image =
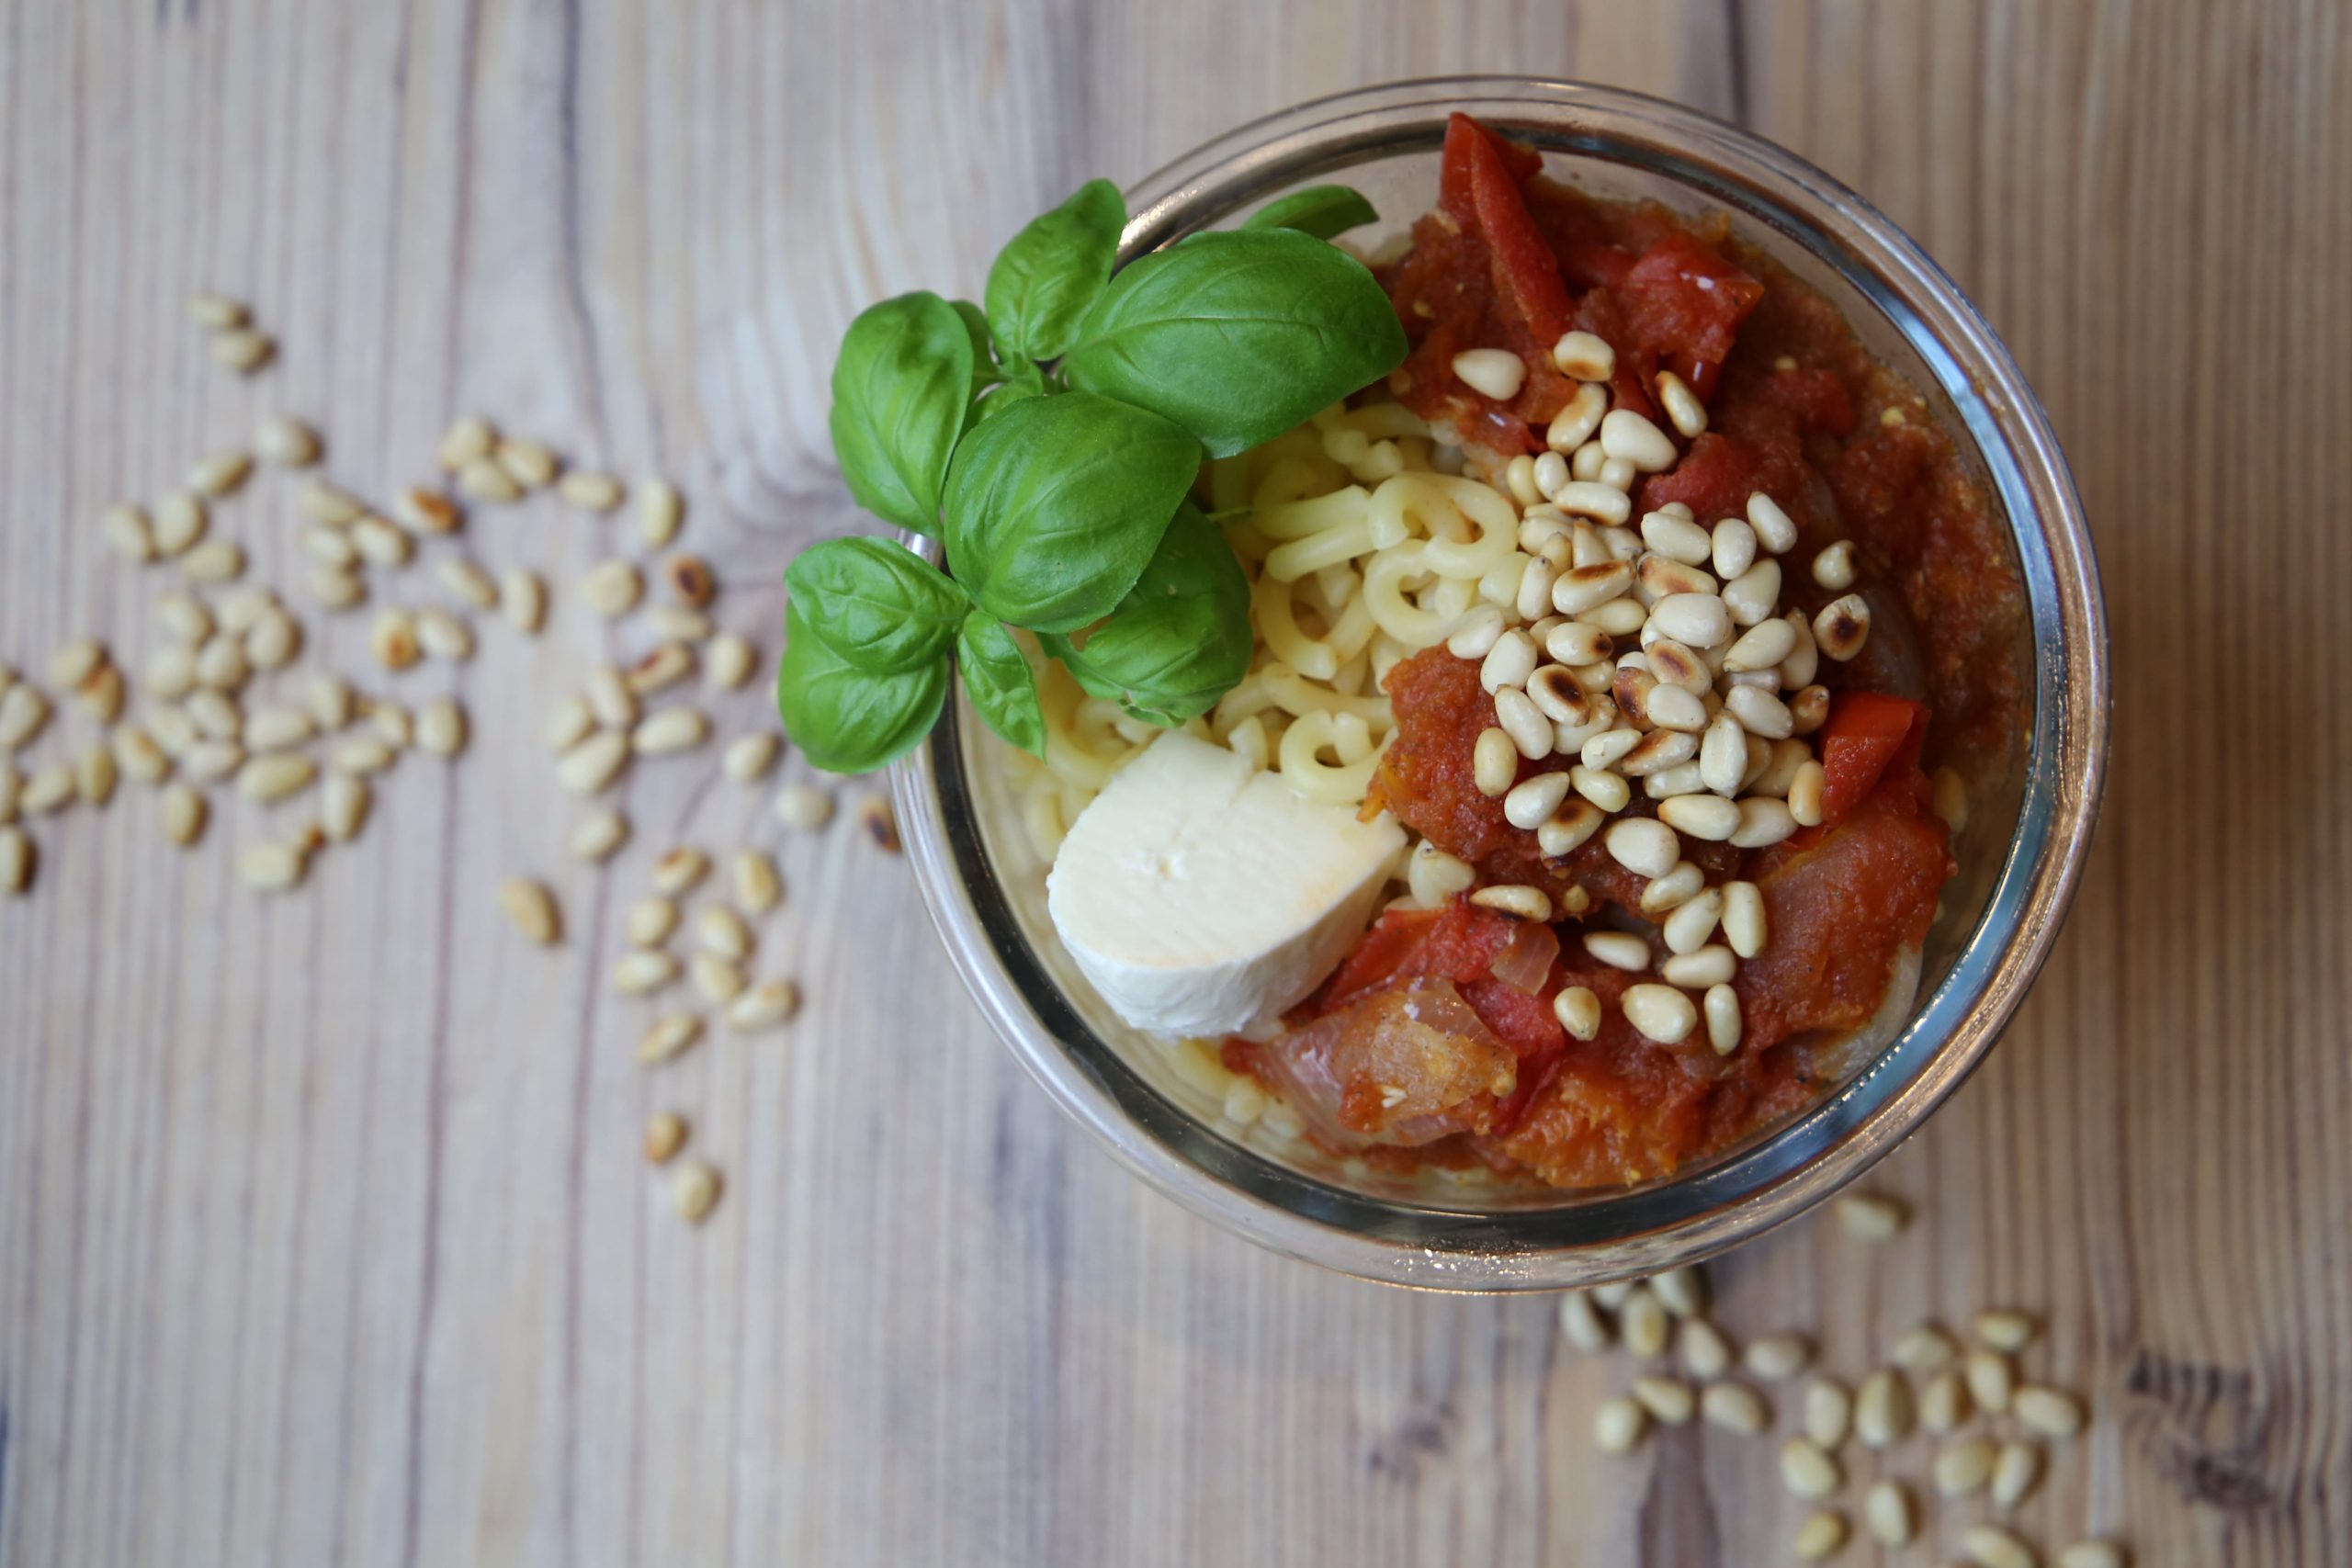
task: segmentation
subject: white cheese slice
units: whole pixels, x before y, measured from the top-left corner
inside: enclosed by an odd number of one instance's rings
[[[1340,963],[1366,927],[1405,834],[1386,817],[1366,824],[1347,808],[1306,800],[1238,754],[1181,732],[1170,732],[1123,770],[1071,826],[1048,878],[1048,908],[1056,929],[1084,973],[1124,1020],[1137,1029],[1167,1036],[1216,1036],[1263,1024],[1305,998]]]

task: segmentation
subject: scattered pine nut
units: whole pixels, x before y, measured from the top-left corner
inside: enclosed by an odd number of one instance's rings
[[[347,737],[335,744],[329,755],[330,767],[335,773],[354,777],[364,777],[388,770],[396,759],[394,750],[378,734],[362,734]]]
[[[738,963],[748,960],[753,945],[752,934],[742,917],[731,908],[716,905],[704,908],[697,919],[697,937],[704,950]]]
[[[656,606],[647,614],[647,625],[661,637],[698,645],[711,639],[716,629],[710,618],[702,612],[684,605],[665,604]]]
[[[1862,1510],[1864,1521],[1871,1536],[1882,1544],[1894,1549],[1907,1546],[1917,1536],[1917,1517],[1916,1506],[1908,1490],[1896,1481],[1883,1479],[1873,1483],[1865,1495]]]
[[[1957,1354],[1957,1347],[1950,1336],[1932,1325],[1923,1325],[1902,1335],[1894,1346],[1893,1358],[1897,1366],[1915,1372],[1932,1371],[1950,1365]]]
[[[204,688],[188,693],[185,706],[187,711],[202,735],[214,739],[232,739],[241,737],[243,728],[243,714],[233,702],[215,689]]]
[[[1689,1423],[1696,1413],[1697,1398],[1690,1385],[1679,1379],[1648,1374],[1634,1380],[1631,1389],[1633,1398],[1663,1425],[1680,1426]]]
[[[49,671],[51,682],[57,687],[69,690],[74,688],[107,661],[107,655],[102,646],[94,639],[85,637],[73,639],[58,648],[52,654]]]
[[[826,826],[834,813],[833,796],[820,787],[803,783],[786,785],[776,795],[773,809],[777,818],[786,827],[806,831],[815,831]]]
[[[463,517],[456,505],[445,493],[422,487],[407,487],[395,495],[391,510],[392,518],[410,533],[427,536],[445,536],[456,533],[462,526]]]
[[[1644,1407],[1630,1398],[1615,1397],[1602,1401],[1594,1413],[1594,1441],[1603,1453],[1621,1454],[1628,1452],[1639,1443],[1646,1429],[1648,1418]]]
[[[305,479],[296,490],[296,509],[305,519],[330,528],[345,528],[357,522],[369,512],[366,503],[348,491],[322,479]]]
[[[250,886],[266,893],[291,889],[302,881],[307,868],[306,856],[295,845],[268,840],[248,847],[237,857],[238,876]]]
[[[475,651],[474,639],[467,623],[452,612],[433,606],[417,613],[415,622],[418,644],[424,653],[448,662],[462,662],[470,659]]]
[[[662,945],[674,931],[682,917],[676,902],[670,897],[655,895],[641,898],[632,905],[625,919],[625,934],[630,945],[642,949],[655,949]]]
[[[327,774],[322,787],[321,826],[330,841],[346,842],[356,838],[363,826],[372,803],[372,788],[356,772],[334,771]]]
[[[1812,1348],[1807,1339],[1793,1334],[1777,1334],[1760,1337],[1747,1346],[1744,1358],[1745,1368],[1754,1376],[1775,1381],[1790,1377],[1804,1369],[1811,1358]]]
[[[266,461],[278,467],[297,468],[308,468],[319,460],[323,446],[315,429],[303,422],[287,415],[270,415],[260,421],[255,430],[254,450]]]
[[[579,589],[582,599],[596,614],[607,619],[617,618],[635,607],[643,596],[643,579],[634,564],[616,558],[598,564],[582,578]]]
[[[701,850],[691,845],[681,845],[669,850],[655,863],[651,875],[652,886],[662,894],[674,897],[689,891],[702,881],[710,868],[709,857]]]
[[[1996,1350],[1978,1349],[1969,1352],[1964,1364],[1964,1375],[1970,1395],[1978,1408],[1989,1414],[1999,1414],[2007,1411],[2015,1384],[2014,1371],[2007,1358]]]
[[[274,355],[276,345],[268,336],[248,327],[236,327],[219,332],[212,339],[210,352],[215,362],[223,367],[240,374],[252,374],[266,367]]]
[[[666,481],[658,479],[642,482],[639,487],[639,523],[641,536],[648,545],[657,548],[665,547],[674,539],[682,527],[684,517],[684,502],[677,490]]]
[[[498,890],[501,906],[517,929],[530,941],[540,945],[552,945],[560,941],[561,930],[560,912],[552,893],[544,884],[529,878],[514,877],[502,883]]]
[[[665,1164],[682,1151],[688,1138],[687,1122],[675,1112],[657,1112],[649,1122],[643,1144],[645,1156],[649,1163],[657,1165]]]
[[[1730,1370],[1734,1358],[1730,1345],[1719,1329],[1703,1318],[1692,1318],[1683,1323],[1679,1335],[1679,1347],[1685,1369],[1692,1378],[1703,1383],[1711,1383],[1724,1377]]]
[[[189,491],[176,491],[166,492],[154,506],[153,537],[157,556],[164,558],[178,557],[195,546],[209,528],[209,515],[200,499]]]
[[[627,737],[612,731],[602,731],[591,736],[561,756],[557,767],[558,783],[574,794],[594,795],[607,787],[627,765],[630,754]]]
[[[680,965],[675,958],[663,952],[636,952],[624,955],[616,964],[613,976],[615,988],[622,994],[635,996],[648,995],[666,987],[678,977]]]
[[[1841,1468],[1826,1448],[1808,1438],[1792,1438],[1784,1444],[1780,1453],[1783,1483],[1790,1495],[1803,1500],[1817,1500],[1834,1494],[1844,1481]]]
[[[636,723],[639,711],[635,693],[630,689],[620,671],[606,665],[592,672],[583,689],[585,705],[596,724],[616,730],[630,728]]]
[[[1969,1398],[1965,1383],[1958,1371],[1948,1369],[1931,1375],[1921,1387],[1918,1402],[1919,1427],[1931,1434],[1941,1436],[1954,1432],[1971,1415]]]
[[[481,566],[465,558],[448,558],[437,564],[436,573],[445,586],[454,594],[474,609],[487,611],[498,608],[500,595],[496,583]]]
[[[529,438],[502,438],[498,442],[492,455],[495,461],[519,487],[526,491],[544,489],[555,481],[560,463],[552,450],[543,443]]]
[[[283,752],[252,757],[239,772],[237,783],[240,793],[256,802],[274,803],[307,789],[317,777],[316,766],[308,756]]]
[[[749,783],[759,781],[773,771],[781,752],[780,738],[768,732],[752,732],[740,737],[729,744],[723,754],[722,768],[727,777],[737,782]]]
[[[1748,1436],[1763,1431],[1770,1422],[1770,1411],[1764,1400],[1756,1391],[1737,1382],[1712,1382],[1703,1387],[1700,1398],[1701,1416],[1713,1426]]]
[[[1843,1383],[1826,1376],[1815,1378],[1806,1385],[1802,1423],[1807,1438],[1822,1450],[1833,1452],[1844,1444],[1850,1429],[1853,1405],[1852,1397]]]
[[[1619,1313],[1619,1327],[1627,1349],[1634,1355],[1647,1359],[1664,1356],[1670,1344],[1673,1322],[1650,1290],[1644,1288],[1632,1292]]]
[[[74,767],[59,761],[35,769],[23,785],[19,797],[20,809],[26,816],[44,816],[62,809],[74,799],[79,787]]]
[[[596,729],[596,719],[586,698],[576,695],[561,699],[549,712],[542,731],[550,749],[560,752],[566,751],[576,746]]]
[[[800,1000],[797,987],[789,980],[772,980],[744,992],[728,1005],[725,1017],[729,1028],[738,1032],[748,1032],[782,1025],[797,1012]]]
[[[168,776],[172,766],[171,761],[147,732],[134,725],[124,725],[113,730],[110,739],[119,773],[135,783],[150,785],[160,784]]]
[[[197,325],[214,332],[245,326],[250,319],[247,308],[242,303],[220,294],[206,292],[191,296],[186,307],[188,319]]]
[[[662,567],[662,576],[681,603],[696,609],[706,608],[717,595],[717,581],[707,563],[698,556],[680,555],[670,558]]]
[[[1908,1220],[1907,1212],[1898,1201],[1879,1194],[1849,1193],[1838,1198],[1835,1204],[1838,1218],[1846,1234],[1860,1240],[1877,1242],[1890,1239],[1901,1230]]]
[[[522,490],[506,469],[490,457],[481,457],[467,460],[456,469],[456,480],[460,491],[473,500],[492,503],[510,503],[521,499]]]
[[[369,514],[356,520],[348,526],[350,540],[360,558],[370,565],[389,569],[403,567],[413,558],[414,543],[411,535],[383,518]]]
[[[775,908],[783,900],[783,887],[780,874],[772,858],[756,849],[738,852],[732,862],[732,876],[737,902],[748,914],[762,914]]]
[[[607,859],[627,842],[629,833],[628,820],[616,811],[606,810],[594,813],[582,821],[572,831],[569,847],[575,857],[593,863],[599,863]]]
[[[135,505],[119,504],[105,509],[100,517],[101,531],[108,545],[127,559],[141,564],[153,560],[157,553],[153,527],[145,512]]]
[[[690,649],[679,642],[666,641],[657,645],[634,663],[625,674],[624,679],[630,691],[641,696],[651,694],[676,683],[693,673],[696,659]]]
[[[0,890],[14,896],[22,896],[31,886],[36,862],[36,852],[32,841],[20,827],[10,825],[0,828]]]
[[[234,740],[208,739],[191,746],[181,760],[182,770],[191,779],[203,783],[218,781],[238,772],[244,761],[244,753],[241,745]]]
[[[500,606],[509,622],[526,635],[536,635],[544,624],[547,596],[543,581],[535,573],[518,568],[503,573],[500,581]]]
[[[1587,1291],[1571,1291],[1563,1295],[1559,1309],[1559,1321],[1564,1337],[1577,1348],[1589,1354],[1599,1353],[1610,1346],[1614,1337],[1611,1325]],[[1621,1450],[1608,1450],[1604,1442],[1605,1451],[1624,1451]]]
[[[415,728],[417,745],[423,751],[444,758],[452,758],[462,752],[467,745],[469,730],[465,711],[454,698],[443,697],[428,702],[418,713]]]
[[[688,708],[671,708],[653,714],[640,722],[631,735],[632,748],[641,755],[662,755],[698,748],[707,740],[710,731],[709,720],[698,710]]]
[[[206,455],[192,464],[186,477],[187,487],[203,496],[217,498],[232,494],[243,486],[251,474],[253,464],[251,454],[241,450],[227,449]]]
[[[166,705],[160,705],[147,711],[145,717],[149,733],[167,757],[176,760],[183,756],[199,739],[194,720],[183,709]]]
[[[696,988],[712,1006],[722,1008],[742,994],[749,983],[742,967],[732,961],[711,953],[696,953],[688,960],[690,976]]]
[[[601,513],[609,512],[618,505],[623,498],[623,488],[617,479],[607,474],[584,470],[572,470],[564,473],[557,486],[559,497],[568,504],[580,509]]]
[[[2105,1540],[2086,1540],[2064,1548],[2055,1558],[2056,1568],[2128,1568],[2128,1556],[2118,1543]]]
[[[1883,1367],[1865,1376],[1858,1390],[1854,1412],[1854,1433],[1865,1446],[1876,1450],[1887,1449],[1909,1435],[1916,1416],[1909,1385],[1898,1371]]]
[[[1980,1343],[1995,1350],[2012,1354],[2020,1351],[2032,1342],[2037,1331],[2037,1325],[2030,1315],[2013,1311],[1987,1311],[1977,1314],[1973,1325],[1974,1335]]]
[[[1802,1523],[1792,1540],[1792,1549],[1801,1560],[1818,1561],[1831,1556],[1842,1548],[1847,1540],[1849,1528],[1846,1517],[1835,1509],[1815,1510]]]
[[[1667,1270],[1652,1277],[1647,1282],[1650,1290],[1666,1310],[1678,1318],[1690,1319],[1699,1314],[1706,1305],[1703,1277],[1697,1269],[1684,1267]],[[887,802],[872,796],[861,806],[861,817],[878,807],[887,814]],[[895,823],[889,827],[890,841],[882,847],[893,850],[897,849]]]
[[[185,784],[175,783],[165,786],[160,797],[160,811],[166,834],[175,844],[185,847],[194,843],[203,833],[209,816],[209,807],[205,797]]]
[[[695,1043],[704,1030],[701,1017],[691,1013],[673,1013],[656,1020],[639,1042],[637,1055],[640,1064],[654,1065],[675,1057]]]
[[[216,692],[232,694],[242,690],[250,678],[251,669],[242,643],[231,633],[224,631],[216,634],[198,649],[195,663],[195,676],[200,684]]]
[[[720,1196],[721,1183],[718,1172],[706,1163],[694,1162],[682,1168],[673,1180],[671,1191],[673,1208],[688,1224],[700,1224],[712,1211]]]
[[[883,852],[899,853],[901,847],[894,812],[888,798],[872,795],[861,802],[858,813],[860,824],[871,842]],[[1690,1312],[1676,1312],[1677,1316],[1689,1316]],[[1690,1311],[1698,1310],[1695,1302]]]
[[[306,577],[305,587],[312,601],[322,607],[332,611],[351,608],[366,598],[366,586],[355,572],[344,568],[322,565],[312,569]]]
[[[242,576],[247,565],[243,548],[232,541],[209,540],[189,549],[180,558],[182,572],[190,581],[218,583],[231,581]]]
[[[1939,1450],[1933,1461],[1930,1476],[1939,1494],[1946,1497],[1961,1497],[1985,1486],[1994,1473],[1996,1451],[1990,1440],[1973,1438],[1951,1443]]]
[[[2013,1510],[2034,1491],[2042,1472],[2042,1457],[2041,1448],[2028,1441],[2014,1440],[2002,1443],[1996,1457],[1990,1479],[1990,1494],[1995,1506],[2005,1512]]]
[[[704,664],[707,681],[715,689],[736,690],[747,683],[753,672],[756,656],[751,643],[736,634],[725,633],[711,638],[705,654]]]
[[[2036,1435],[2064,1440],[2078,1435],[2085,1422],[2082,1403],[2071,1393],[2047,1386],[2029,1384],[2015,1389],[2009,1405],[2020,1424]]]
[[[487,421],[476,416],[465,416],[454,422],[438,442],[436,454],[439,465],[446,471],[456,472],[469,463],[490,457],[496,444],[496,431]]]
[[[317,727],[307,709],[283,705],[268,705],[256,709],[245,719],[244,738],[250,750],[258,752],[287,751],[311,739]]]
[[[17,683],[0,693],[0,750],[13,750],[29,743],[46,726],[51,715],[51,705],[39,690],[28,683]]]
[[[379,664],[390,671],[398,671],[413,668],[423,657],[413,617],[405,609],[387,608],[379,612],[370,628],[369,649]]]
[[[2023,1539],[2004,1527],[1991,1524],[1977,1524],[1965,1529],[1961,1539],[1962,1549],[1967,1560],[1980,1568],[2039,1568],[2039,1556]]]
[[[300,651],[302,640],[300,623],[285,611],[273,606],[247,634],[245,647],[249,662],[256,669],[266,671],[278,670],[290,663]]]

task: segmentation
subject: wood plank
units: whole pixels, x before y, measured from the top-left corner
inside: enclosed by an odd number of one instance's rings
[[[2153,1562],[2332,1563],[2352,1530],[2352,1268],[2341,1241],[2352,1184],[2352,929],[2340,780],[2352,775],[2341,345],[2352,337],[2352,28],[2325,4],[1468,6],[551,5],[193,3],[145,8],[0,6],[0,658],[34,672],[65,637],[101,627],[135,669],[165,574],[114,561],[94,522],[282,406],[322,423],[334,476],[374,495],[423,477],[447,418],[477,408],[624,474],[678,477],[731,624],[766,633],[792,550],[854,523],[823,433],[831,349],[864,301],[912,286],[976,288],[1002,237],[1088,174],[1132,178],[1234,122],[1353,84],[1465,69],[1589,75],[1736,117],[1842,177],[1923,240],[2006,335],[2064,438],[2102,549],[2119,682],[2111,786],[2095,863],[2057,957],[1995,1060],[1884,1171],[1924,1217],[1881,1253],[1808,1223],[1717,1268],[1721,1317],[1737,1334],[1803,1325],[1855,1369],[1913,1323],[2012,1302],[2047,1314],[2047,1373],[2092,1393],[2101,1417],[2023,1514],[2042,1540],[2118,1529]],[[1736,1563],[1777,1550],[1798,1517],[1762,1445],[1680,1432],[1623,1464],[1590,1454],[1589,1405],[1626,1375],[1560,1345],[1548,1302],[1411,1296],[1283,1263],[1154,1199],[1083,1144],[993,1043],[931,939],[906,870],[845,832],[787,838],[754,794],[681,765],[626,784],[637,837],[610,874],[569,863],[537,732],[548,705],[629,643],[581,611],[571,581],[630,532],[534,505],[469,529],[468,552],[548,571],[560,610],[536,643],[488,627],[474,662],[403,678],[401,696],[461,692],[476,741],[457,767],[413,760],[386,781],[366,836],[285,899],[239,888],[231,855],[282,818],[230,801],[196,852],[173,852],[142,790],[43,826],[37,894],[0,908],[0,1564],[501,1562]],[[654,854],[681,841],[777,848],[791,891],[762,954],[804,979],[809,1005],[788,1038],[711,1046],[650,1078],[629,1057],[653,1007],[613,997],[605,976]],[[729,1188],[708,1226],[680,1227],[634,1147],[647,1114],[684,1108]],[[208,285],[254,299],[282,355],[250,384],[211,367],[180,301]],[[270,581],[300,581],[288,485],[271,476],[218,516]],[[523,950],[494,907],[498,879],[528,869],[564,895],[570,936],[558,957]],[[309,660],[365,674],[365,615],[311,615]],[[756,691],[713,705],[729,731],[763,722]],[[40,755],[94,733],[67,715]]]

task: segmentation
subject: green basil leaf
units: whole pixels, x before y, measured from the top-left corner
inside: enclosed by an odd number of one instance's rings
[[[968,300],[958,299],[949,302],[965,327],[972,344],[973,362],[971,383],[972,400],[976,403],[985,389],[1004,378],[995,356],[995,351],[985,314],[979,306]]]
[[[1339,185],[1311,186],[1278,198],[1257,210],[1241,226],[1244,230],[1293,229],[1326,242],[1347,230],[1376,221],[1378,215],[1366,197],[1351,187]]]
[[[1206,712],[1247,674],[1254,649],[1249,581],[1219,529],[1189,502],[1180,508],[1148,566],[1119,607],[1077,647],[1069,637],[1047,636],[1041,639],[1090,694],[1117,702],[1131,715],[1170,728]]]
[[[976,405],[973,422],[976,425],[1003,412],[1023,400],[1046,395],[1043,384],[1034,384],[1019,379],[1009,379],[986,392]],[[1034,374],[1035,367],[1023,367]]]
[[[785,574],[792,603],[801,607],[808,625],[839,658],[859,670],[886,674],[912,670],[939,659],[950,649],[968,604],[960,586],[910,551],[896,544],[870,537],[852,537],[825,541],[802,551]]]
[[[1154,414],[1106,398],[1076,391],[1025,399],[978,424],[956,450],[944,497],[948,559],[975,604],[999,620],[1041,631],[1069,631],[1107,615],[1135,583],[1198,472],[1201,446],[1183,429]]]
[[[996,733],[1019,749],[1043,758],[1046,742],[1044,720],[1033,669],[1003,624],[977,610],[966,619],[956,640],[957,660],[967,692],[976,710]]]
[[[881,767],[912,749],[932,728],[943,706],[949,677],[944,657],[913,671],[885,674],[860,670],[842,660],[811,628],[801,605],[795,600],[786,608],[787,637],[777,677],[776,701],[786,734],[814,766],[834,773],[863,773]]]
[[[1036,360],[1057,358],[1070,344],[1079,321],[1108,281],[1125,218],[1125,201],[1117,187],[1105,179],[1089,181],[1060,206],[1033,220],[1001,252],[991,267],[986,288],[987,317],[997,341],[1008,355]]]
[[[1365,266],[1343,251],[1294,230],[1209,231],[1126,265],[1090,310],[1061,367],[1070,385],[1160,413],[1200,437],[1213,457],[1230,456],[1278,435],[1318,410],[1388,374],[1407,355],[1406,336],[1387,297]]]
[[[940,493],[951,454],[962,431],[971,391],[974,345],[966,323],[947,302],[933,294],[917,291],[870,307],[851,324],[832,373],[830,428],[844,478],[859,504],[888,521],[923,534],[936,534]]]

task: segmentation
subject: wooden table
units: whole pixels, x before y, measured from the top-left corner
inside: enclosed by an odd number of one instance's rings
[[[475,409],[627,475],[674,474],[727,587],[721,618],[775,639],[777,571],[799,542],[854,525],[823,430],[831,346],[856,307],[905,287],[970,289],[1016,224],[1091,173],[1128,179],[1240,118],[1356,83],[1466,68],[1586,76],[1688,99],[1781,140],[1870,195],[1951,268],[2009,340],[2064,435],[2102,547],[2119,684],[2111,785],[2095,861],[2057,955],[1996,1059],[1880,1177],[1921,1219],[1879,1252],[1809,1224],[1718,1266],[1719,1316],[1737,1333],[1804,1325],[1854,1370],[1914,1322],[2016,1303],[2048,1315],[2037,1369],[2093,1395],[2098,1418],[2023,1517],[2053,1547],[2094,1526],[2138,1541],[2143,1563],[2343,1563],[2352,1551],[2352,1002],[2346,781],[2352,776],[2352,446],[2340,376],[2352,324],[2352,28],[2324,5],[8,5],[0,22],[0,659],[36,672],[63,638],[100,630],[135,670],[168,573],[108,556],[95,520],[281,407],[321,423],[334,477],[372,495],[426,475],[441,426]],[[1687,1429],[1623,1462],[1592,1454],[1589,1410],[1626,1371],[1566,1351],[1548,1300],[1450,1300],[1352,1283],[1264,1255],[1157,1200],[1080,1140],[995,1045],[933,945],[906,867],[846,829],[796,839],[705,760],[641,772],[622,787],[638,835],[609,872],[567,860],[540,720],[621,637],[579,610],[571,579],[629,533],[540,504],[476,521],[465,548],[550,571],[560,612],[537,642],[487,624],[476,660],[401,678],[401,695],[456,690],[474,718],[470,754],[391,773],[363,838],[274,899],[237,885],[232,853],[284,819],[227,796],[200,847],[173,851],[144,789],[43,825],[37,891],[0,906],[0,1563],[58,1565],[479,1562],[1740,1564],[1782,1560],[1795,1518],[1768,1444]],[[763,931],[764,962],[803,980],[808,1006],[787,1036],[713,1043],[656,1075],[631,1059],[651,1005],[613,998],[605,976],[657,850],[780,844],[791,896]],[[682,1225],[636,1150],[647,1115],[683,1109],[728,1190],[703,1228]],[[250,383],[212,367],[181,303],[200,286],[252,299],[281,349]],[[286,478],[220,508],[267,581],[300,582]],[[522,944],[492,888],[527,871],[564,897],[562,951]],[[312,615],[306,660],[366,674],[366,615]],[[762,722],[756,691],[715,706],[729,733]],[[426,572],[379,598],[434,598]]]

